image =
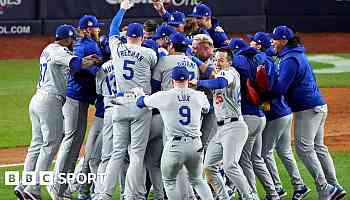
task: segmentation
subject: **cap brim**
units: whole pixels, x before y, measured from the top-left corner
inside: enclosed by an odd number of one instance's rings
[[[168,22],[168,25],[178,25],[183,24],[185,23],[179,22]]]
[[[202,15],[196,14],[192,13],[192,14],[187,15],[190,17],[205,17]]]
[[[228,45],[226,46],[224,46],[217,49],[220,50],[227,50],[225,51],[229,50],[233,50],[233,48]]]

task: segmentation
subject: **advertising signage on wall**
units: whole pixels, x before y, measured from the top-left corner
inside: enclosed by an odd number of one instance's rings
[[[26,20],[35,19],[37,15],[36,10],[37,12],[37,0],[0,0],[0,20]]]
[[[110,18],[114,16],[116,10],[119,6],[120,0],[98,0],[100,1],[92,0],[49,0],[47,6],[47,19],[67,19],[78,18],[86,13],[93,14],[102,18]],[[208,3],[212,9],[215,16],[249,16],[264,15],[264,3],[260,0],[230,0],[229,4],[227,0],[217,0],[213,1],[205,0],[200,2]],[[152,17],[157,17],[158,15],[151,4],[152,0],[133,0],[135,6],[127,13],[127,17],[143,18]],[[172,10],[177,10],[182,11],[188,14],[191,12],[195,4],[199,2],[198,0],[164,0],[164,3],[167,9]]]

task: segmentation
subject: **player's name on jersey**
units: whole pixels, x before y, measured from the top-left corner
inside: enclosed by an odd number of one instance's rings
[[[104,173],[96,173],[98,174],[90,173],[87,174],[83,173],[60,173],[57,177],[55,183],[63,184],[67,184],[75,182],[79,184],[87,184],[85,183],[91,184],[96,183],[97,179],[99,179],[103,180],[106,174]],[[37,181],[35,177],[36,177],[34,171],[23,171],[21,174],[20,171],[6,171],[5,174],[5,185],[19,185],[19,183],[21,183],[25,185],[37,185]],[[40,179],[39,180],[39,185],[53,185],[54,183],[54,178],[55,173],[52,171],[41,171],[39,175]]]
[[[190,96],[189,95],[181,94],[183,95],[178,95],[178,97],[177,95],[178,101],[182,102],[187,101],[189,102],[190,100]]]
[[[141,62],[144,58],[144,56],[143,56],[138,52],[133,51],[128,49],[124,50],[122,50],[118,51],[120,56],[125,57],[134,57]]]

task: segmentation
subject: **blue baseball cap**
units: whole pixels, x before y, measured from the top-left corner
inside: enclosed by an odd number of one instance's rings
[[[212,12],[210,8],[210,7],[205,4],[201,3],[200,3],[196,5],[195,6],[193,9],[192,14],[190,14],[190,16],[195,17],[206,17],[206,16],[210,17],[212,16]]]
[[[150,39],[146,39],[145,41],[144,39],[142,46],[144,46],[144,47],[152,49],[156,51],[157,53],[157,48],[158,50],[159,46],[154,40]]]
[[[88,28],[103,27],[104,25],[104,23],[99,23],[98,20],[95,16],[91,15],[84,15],[79,21],[79,28],[84,29]]]
[[[166,36],[170,36],[172,34],[176,32],[175,28],[165,24],[163,24],[159,26],[156,30],[156,32],[152,38],[156,40]]]
[[[289,40],[293,38],[294,37],[294,33],[293,33],[292,29],[288,28],[290,27],[284,26],[279,26],[275,27],[272,33],[272,39],[277,40]]]
[[[262,47],[265,49],[268,49],[271,45],[271,38],[269,34],[264,32],[258,32],[254,35],[248,35],[249,38],[253,41],[254,41],[259,44],[263,46]]]
[[[130,23],[127,28],[127,36],[130,37],[136,38],[138,37],[142,37],[144,34],[143,29],[143,25],[139,23]]]
[[[185,19],[186,17],[184,13],[177,11],[176,11],[172,13],[169,21],[168,22],[169,25],[176,25],[185,24]]]
[[[229,44],[229,45],[219,48],[219,49],[226,50],[231,50],[236,51],[245,49],[249,48],[248,42],[247,44],[243,39],[239,38],[232,38]]]
[[[188,44],[187,39],[186,41],[186,37],[184,33],[174,32],[176,33],[171,34],[169,37],[171,43],[174,44],[182,45],[187,46]]]
[[[177,66],[172,69],[172,73],[171,75],[173,80],[179,81],[184,80],[188,80],[189,76],[189,73],[186,67],[178,66]]]
[[[71,25],[63,24],[65,25],[61,25],[57,27],[55,34],[56,39],[63,39],[71,37],[71,38],[75,38],[76,36],[75,28]]]

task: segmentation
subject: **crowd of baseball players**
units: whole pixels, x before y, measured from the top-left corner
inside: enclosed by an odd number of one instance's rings
[[[35,172],[36,185],[26,185],[22,183],[15,187],[15,194],[18,200],[41,200],[40,172],[49,170],[54,158],[54,182],[46,188],[52,200],[72,199],[73,192],[78,193],[78,200],[110,200],[117,192],[122,200],[142,200],[152,196],[156,200],[191,200],[195,199],[210,200],[229,200],[235,196],[243,200],[259,200],[256,176],[264,188],[266,200],[276,200],[285,198],[289,192],[294,200],[304,199],[312,190],[317,191],[319,200],[339,200],[345,196],[346,192],[338,181],[332,158],[324,142],[324,128],[327,115],[327,105],[318,88],[312,68],[308,62],[302,42],[292,29],[286,26],[276,26],[272,33],[259,32],[249,36],[249,43],[239,38],[229,38],[207,4],[200,3],[195,5],[192,12],[187,15],[179,11],[168,12],[160,0],[153,0],[153,6],[162,20],[148,20],[143,23],[129,23],[126,27],[121,27],[124,16],[133,5],[129,0],[123,0],[111,23],[108,36],[99,36],[103,26],[94,15],[85,15],[80,19],[78,28],[68,25],[61,25],[56,29],[55,40],[44,49],[40,57],[40,75],[36,91],[29,104],[29,113],[32,124],[32,140],[25,160],[24,171]],[[106,174],[92,184],[60,183],[57,177],[74,171],[81,173]],[[296,153],[314,180],[315,187],[305,184],[294,157],[291,144],[293,135]],[[86,141],[84,157],[77,163],[86,132],[89,105],[96,105],[95,116]],[[278,171],[274,155],[278,155],[288,173],[293,190],[286,191]],[[294,134],[291,134],[292,120],[294,124]]]

